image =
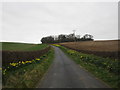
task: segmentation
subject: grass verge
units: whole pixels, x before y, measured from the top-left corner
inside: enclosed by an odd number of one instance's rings
[[[119,62],[120,64],[119,60],[111,60],[113,59],[99,57],[94,55],[81,53],[74,50],[69,49],[59,45],[54,45],[60,48],[78,64],[90,72],[95,76],[99,78],[105,82],[112,88],[119,88],[119,86],[118,86],[120,82],[119,75],[119,71],[120,67],[118,65]]]
[[[34,63],[31,64],[27,65],[26,65],[20,68],[9,70],[11,71],[7,71],[5,75],[3,75],[3,83],[2,81],[3,88],[35,88],[37,84],[43,76],[44,74],[48,69],[53,60],[54,55],[54,51],[52,47],[47,53],[40,57],[41,61],[37,63],[38,62]]]

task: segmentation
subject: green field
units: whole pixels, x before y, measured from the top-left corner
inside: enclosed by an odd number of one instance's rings
[[[43,44],[34,44],[20,43],[6,42],[0,42],[0,48],[2,43],[2,50],[5,51],[34,51],[43,49],[47,47],[49,45]],[[0,49],[1,51],[1,47]]]
[[[21,43],[9,42],[1,42],[2,46],[2,49],[0,51],[2,51],[2,58],[3,64],[4,66],[9,64],[10,63],[21,61],[24,61],[31,60],[40,56],[44,54],[48,51],[49,47],[49,45],[45,44],[31,44],[27,43],[29,44],[25,43]]]

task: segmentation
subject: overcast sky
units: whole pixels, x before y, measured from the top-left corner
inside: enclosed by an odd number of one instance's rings
[[[118,37],[118,9],[117,2],[55,2],[9,2],[5,2],[1,4],[3,5],[2,9],[2,40],[0,41],[8,41],[34,43],[40,43],[40,39],[43,37],[51,35],[65,34],[69,34],[73,32],[72,30],[76,30],[76,34],[83,36],[83,35],[87,33],[93,35],[95,40],[110,40],[117,39]]]

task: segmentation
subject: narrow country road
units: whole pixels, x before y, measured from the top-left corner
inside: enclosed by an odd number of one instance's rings
[[[40,83],[37,88],[108,88],[108,86],[104,83],[96,78],[88,72],[75,63],[67,56],[57,47],[53,47],[55,46],[52,47],[55,49],[55,58],[52,65],[51,66],[48,71],[42,79]]]

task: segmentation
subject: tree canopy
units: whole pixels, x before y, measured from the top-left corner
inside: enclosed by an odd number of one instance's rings
[[[63,34],[62,34],[55,36],[51,36],[43,37],[41,40],[42,43],[56,43],[69,42],[82,41],[93,41],[94,40],[92,35],[88,34],[86,34],[82,37],[80,37],[80,35],[71,34],[67,35]]]

